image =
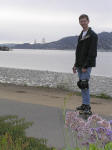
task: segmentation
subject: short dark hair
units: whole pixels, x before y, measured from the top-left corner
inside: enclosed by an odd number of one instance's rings
[[[89,22],[89,19],[88,15],[84,14],[83,14],[79,16],[79,20],[83,18],[86,18]]]

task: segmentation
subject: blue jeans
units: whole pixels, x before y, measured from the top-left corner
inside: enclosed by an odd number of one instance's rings
[[[76,67],[77,73],[78,71],[78,76],[80,80],[84,79],[88,79],[88,85],[89,83],[90,75],[92,68],[93,67],[88,67],[86,72],[82,72],[80,68]],[[89,89],[90,88],[86,89],[81,89],[82,97],[82,104],[84,104],[89,105],[90,103],[90,95],[89,91],[90,93]]]

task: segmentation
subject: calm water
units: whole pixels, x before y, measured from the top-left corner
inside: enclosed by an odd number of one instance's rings
[[[6,52],[0,51],[0,67],[22,68],[38,70],[46,70],[60,72],[73,73],[72,70],[73,65],[75,61],[75,49],[74,51],[70,50],[31,50],[15,49],[12,51],[4,51]],[[92,68],[92,72],[91,73],[92,75],[96,75],[112,77],[112,52],[98,52],[97,61],[97,66],[94,68]]]

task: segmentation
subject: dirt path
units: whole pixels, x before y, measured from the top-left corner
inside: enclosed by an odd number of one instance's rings
[[[2,85],[0,82],[0,98],[5,99],[11,100],[28,103],[36,104],[40,104],[48,106],[62,108],[64,104],[64,98],[70,93],[74,94],[67,100],[66,108],[73,109],[75,109],[76,106],[80,105],[82,100],[81,96],[76,96],[74,92],[71,92],[59,89],[49,88],[45,88],[41,87],[41,88],[26,86],[17,85],[11,84],[7,84],[3,83]],[[93,98],[91,98],[91,102],[92,110],[93,112],[107,116],[112,116],[112,101],[107,99]]]

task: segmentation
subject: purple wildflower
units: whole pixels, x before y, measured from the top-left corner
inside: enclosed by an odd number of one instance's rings
[[[112,120],[108,121],[110,122],[110,125],[112,125]]]

